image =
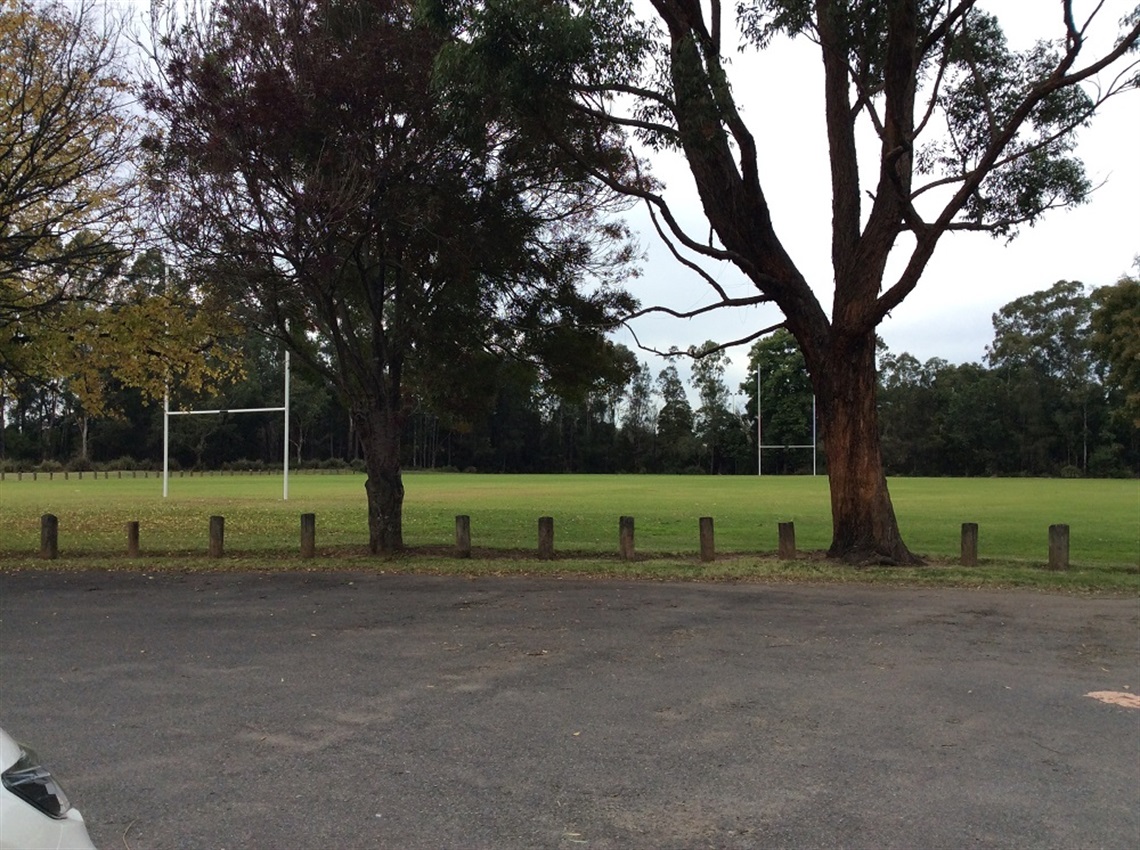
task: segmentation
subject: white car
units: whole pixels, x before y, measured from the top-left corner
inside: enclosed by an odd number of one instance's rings
[[[0,850],[95,850],[79,810],[72,808],[66,796],[48,771],[40,765],[34,752],[22,746],[0,728]]]

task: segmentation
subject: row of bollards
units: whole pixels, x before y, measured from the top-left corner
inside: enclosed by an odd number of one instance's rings
[[[1064,523],[1049,526],[1048,568],[1062,570],[1069,568],[1069,526]],[[45,560],[58,558],[59,521],[55,515],[46,514],[41,517],[40,557]],[[961,565],[975,567],[978,563],[979,528],[977,523],[963,523],[961,527]],[[302,558],[313,558],[316,553],[316,518],[314,513],[304,513],[300,519],[300,553]],[[619,521],[619,554],[623,560],[635,559],[635,524],[633,516],[620,516]],[[554,559],[554,517],[545,516],[538,519],[538,557],[545,560]],[[471,536],[471,519],[469,515],[458,515],[455,519],[455,540],[456,556],[468,559],[472,554]],[[794,560],[797,556],[794,522],[779,522],[777,557],[782,560]],[[713,517],[701,517],[698,522],[700,559],[706,562],[715,560]],[[223,558],[225,521],[223,516],[210,516],[209,521],[208,557]],[[126,523],[128,557],[139,557],[139,521]]]

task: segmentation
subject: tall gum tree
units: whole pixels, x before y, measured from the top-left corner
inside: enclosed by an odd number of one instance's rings
[[[597,164],[595,178],[646,202],[660,233],[711,290],[713,303],[690,311],[650,307],[685,318],[714,309],[769,302],[778,306],[802,350],[818,400],[821,435],[827,455],[833,523],[830,555],[858,562],[915,563],[899,531],[884,475],[876,409],[876,326],[915,289],[941,237],[953,231],[980,231],[1007,238],[1049,210],[1082,202],[1091,188],[1074,150],[1074,134],[1107,99],[1137,87],[1136,45],[1140,32],[1140,8],[1125,16],[1111,45],[1090,57],[1089,34],[1115,26],[1101,4],[1052,3],[1053,38],[1020,53],[1009,48],[997,18],[973,0],[743,0],[727,16],[720,0],[650,0],[652,21],[626,0],[550,3],[545,0],[488,0],[470,5],[473,61],[486,71],[508,64],[510,71],[493,76],[496,87],[507,88],[527,64],[545,69],[551,85],[525,108],[548,116],[556,112],[626,130],[639,144],[681,151],[691,172],[710,231],[707,239],[685,232],[660,185],[646,176],[631,182]],[[765,161],[764,136],[779,116],[761,115],[755,134],[738,107],[724,44],[740,41],[759,49],[782,36],[809,38],[816,46],[823,69],[823,91],[802,93],[817,98],[825,118],[831,181],[831,313],[817,296],[827,282],[807,280],[778,235],[760,176]],[[693,255],[732,262],[752,281],[756,295],[733,298],[693,260]],[[772,79],[736,79],[737,85],[794,87],[797,80],[782,76]],[[516,36],[513,65],[502,61],[508,32]]]
[[[280,339],[335,390],[349,412],[365,459],[370,549],[386,555],[403,548],[400,441],[406,417],[418,399],[449,407],[491,390],[497,362],[509,357],[536,364],[555,386],[588,377],[607,352],[604,334],[631,303],[618,284],[632,260],[623,229],[607,218],[614,195],[554,145],[465,99],[462,92],[436,90],[431,75],[441,43],[406,0],[229,0],[192,6],[177,20],[159,5],[154,19],[155,73],[142,94],[156,126],[148,141],[152,195],[181,261],[227,298],[247,326]]]

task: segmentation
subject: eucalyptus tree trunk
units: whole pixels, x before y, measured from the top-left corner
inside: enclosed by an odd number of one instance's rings
[[[369,548],[373,554],[393,554],[403,549],[402,528],[402,507],[404,495],[400,463],[400,442],[402,418],[399,412],[376,405],[353,411],[352,419],[361,442],[367,477],[365,484],[368,506]]]
[[[871,332],[841,345],[832,344],[819,363],[811,368],[827,462],[834,533],[828,555],[855,563],[917,564],[921,562],[908,549],[902,538],[888,490],[882,459],[876,398],[875,337]]]

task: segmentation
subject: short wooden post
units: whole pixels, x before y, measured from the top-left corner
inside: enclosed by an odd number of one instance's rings
[[[715,557],[714,526],[712,517],[699,517],[699,524],[700,554],[700,559],[706,562],[713,561]]]
[[[621,516],[619,519],[619,550],[621,558],[625,560],[630,560],[634,558],[635,552],[635,526],[634,517],[630,516]]]
[[[1069,557],[1070,547],[1069,526],[1065,524],[1055,524],[1049,526],[1049,568],[1055,570],[1067,570],[1069,566]]]
[[[136,521],[130,521],[126,523],[127,543],[127,553],[128,557],[139,557],[140,522]]]
[[[208,555],[212,558],[222,558],[224,550],[224,517],[220,516],[211,516],[209,523],[209,542]]]
[[[961,566],[978,566],[978,545],[979,527],[977,523],[961,523]]]
[[[315,545],[316,523],[314,513],[303,513],[300,518],[300,553],[302,558],[311,558],[315,556]]]
[[[545,516],[538,519],[538,557],[541,559],[552,559],[554,556],[554,522],[553,517]]]
[[[778,557],[782,560],[793,560],[796,556],[796,548],[794,522],[780,522],[778,525]]]
[[[41,532],[40,559],[58,559],[58,517],[52,514],[44,514],[41,518]]]
[[[457,558],[469,558],[471,555],[471,538],[470,515],[457,515],[455,518],[455,541]]]

